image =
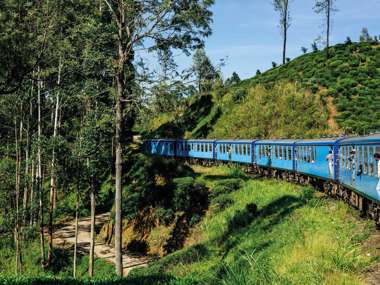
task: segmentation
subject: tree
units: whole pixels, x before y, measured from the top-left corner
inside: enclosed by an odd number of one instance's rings
[[[114,140],[115,150],[115,254],[116,273],[121,277],[123,273],[122,262],[122,223],[121,209],[123,169],[123,162],[124,154],[133,139],[133,128],[135,121],[136,96],[133,92],[134,79],[136,74],[135,53],[137,47],[147,48],[148,51],[167,50],[174,48],[187,52],[202,45],[202,38],[211,34],[210,24],[212,13],[209,9],[214,0],[192,0],[154,1],[122,0],[112,1],[104,0],[112,17],[110,24],[115,32],[113,36],[116,40],[114,44],[115,52],[113,57],[115,64],[114,69],[115,85],[115,136]]]
[[[306,54],[308,50],[306,47],[301,47],[301,52],[302,50],[303,54]]]
[[[241,82],[241,80],[239,76],[236,72],[233,72],[231,78],[229,78],[227,79],[225,84],[227,85],[225,86],[230,86],[235,85]]]
[[[193,67],[192,69],[196,76],[197,85],[199,93],[210,90],[212,86],[212,81],[217,77],[217,73],[214,66],[212,65],[211,61],[206,54],[204,48],[198,48],[195,52],[193,58]]]
[[[336,11],[335,7],[334,9],[334,4],[335,0],[316,0],[315,6],[314,7],[314,11],[318,14],[324,14],[326,22],[326,56],[328,59],[329,55],[330,40],[331,26],[331,18],[332,12]]]
[[[279,24],[283,39],[283,48],[282,63],[285,64],[286,62],[286,56],[287,38],[288,28],[289,30],[291,24],[290,23],[291,21],[289,7],[289,0],[273,0],[273,4],[275,11],[279,13],[280,19],[280,20]]]
[[[314,41],[311,45],[312,50],[313,52],[317,52],[319,50],[318,45],[316,41]]]
[[[369,33],[368,28],[364,27],[363,26],[360,36],[360,42],[371,42],[372,40],[372,38]]]

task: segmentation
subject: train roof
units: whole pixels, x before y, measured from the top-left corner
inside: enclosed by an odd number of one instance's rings
[[[226,139],[224,140],[217,140],[216,143],[247,143],[245,144],[254,142],[257,140],[247,139]]]
[[[270,140],[260,140],[256,141],[256,144],[281,144],[290,145],[295,143],[297,141],[293,139],[272,139]]]
[[[192,142],[196,143],[197,142],[201,143],[203,142],[207,142],[212,143],[210,142],[215,142],[215,140],[209,139],[180,139],[177,141],[182,142]]]
[[[340,138],[323,138],[319,139],[305,139],[296,141],[296,145],[332,145],[342,139]]]
[[[361,137],[351,137],[343,139],[340,143],[343,144],[380,144],[380,133],[370,135]]]

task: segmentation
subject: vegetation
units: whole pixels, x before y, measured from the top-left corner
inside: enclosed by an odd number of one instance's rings
[[[177,284],[363,284],[362,274],[377,260],[363,246],[374,227],[371,222],[359,220],[356,213],[341,201],[333,201],[316,193],[309,187],[295,186],[289,183],[272,180],[267,181],[257,180],[239,180],[241,187],[234,191],[219,192],[212,195],[210,212],[202,222],[194,228],[186,243],[186,248],[167,256],[146,269],[136,269],[131,273],[130,278],[160,275],[174,275],[182,281]],[[223,185],[237,185],[235,180],[229,179],[231,170],[224,167],[208,169],[196,166],[196,172],[202,174],[198,178],[214,190]],[[227,203],[221,210],[219,202],[221,197],[233,202]]]
[[[233,89],[237,90],[249,90],[250,88],[259,84],[268,87],[272,86],[283,80],[297,83],[314,94],[319,94],[322,98],[331,97],[337,110],[337,115],[335,119],[341,129],[346,133],[354,133],[361,134],[380,129],[380,113],[378,112],[380,104],[380,83],[377,77],[380,70],[380,59],[378,50],[379,46],[376,41],[367,42],[339,44],[329,49],[329,60],[325,59],[323,51],[313,52],[299,57],[293,60],[289,63],[261,74],[251,79],[245,80]]]
[[[320,97],[304,90],[295,85],[287,83],[281,83],[276,85],[271,89],[267,89],[259,85],[253,88],[245,89],[242,88],[236,89],[224,96],[221,103],[223,113],[214,125],[213,130],[208,137],[217,138],[287,138],[310,137],[317,137],[331,132],[327,124],[328,112]]]

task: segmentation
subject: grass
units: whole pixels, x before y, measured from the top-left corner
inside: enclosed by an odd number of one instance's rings
[[[367,255],[363,248],[363,243],[374,229],[373,222],[356,219],[357,213],[343,202],[333,200],[316,194],[312,188],[298,186],[277,180],[246,180],[238,191],[224,194],[234,202],[221,211],[212,207],[206,217],[193,231],[186,248],[162,259],[147,269],[138,269],[132,272],[131,276],[141,276],[157,273],[164,273],[179,278],[181,284],[363,284],[363,274],[377,259]],[[200,179],[211,187],[226,178],[230,177],[231,172],[236,172],[225,167],[211,168],[194,167]],[[252,204],[257,205],[259,211],[253,212],[249,210]]]
[[[119,279],[113,275],[114,268],[109,264],[97,259],[95,267],[96,277],[93,281],[86,278],[88,259],[82,255],[79,259],[78,274],[80,278],[76,280],[71,279],[72,256],[69,251],[59,249],[56,253],[58,262],[46,273],[39,268],[38,243],[32,243],[24,252],[25,275],[20,277],[12,277],[14,266],[14,250],[6,245],[6,241],[2,241],[0,253],[0,284],[166,284],[172,285],[207,284],[364,284],[365,273],[372,267],[379,264],[379,259],[371,248],[365,245],[375,228],[371,221],[359,219],[357,212],[341,201],[336,201],[314,192],[313,188],[300,186],[277,180],[248,179],[238,168],[221,167],[207,168],[196,166],[195,170],[198,182],[203,182],[210,188],[235,186],[212,196],[211,205],[206,215],[200,223],[192,229],[183,249],[167,256],[154,263],[150,267],[134,269],[126,279]],[[236,189],[236,180],[240,181],[240,188]],[[222,201],[230,201],[221,208]]]
[[[32,241],[23,243],[22,253],[23,267],[23,276],[40,276],[48,278],[49,277],[54,276],[58,278],[67,278],[73,275],[72,271],[73,257],[72,250],[60,248],[54,248],[54,255],[53,264],[46,270],[42,269],[40,263],[40,250],[37,240]],[[11,239],[2,239],[0,253],[0,273],[6,276],[10,276],[14,275],[15,269],[15,253]],[[114,266],[100,259],[95,259],[95,277],[101,278],[114,276]],[[87,277],[88,273],[88,256],[78,254],[77,265],[77,276],[81,279]]]

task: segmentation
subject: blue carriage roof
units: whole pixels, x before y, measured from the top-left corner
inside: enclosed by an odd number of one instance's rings
[[[345,145],[346,144],[380,144],[380,133],[376,133],[376,134],[360,137],[354,137],[343,139],[340,143]]]
[[[271,140],[259,140],[255,143],[258,144],[269,144],[282,145],[280,144],[286,145],[290,145],[295,143],[297,141],[293,139],[273,139]]]
[[[322,138],[320,139],[305,139],[296,141],[296,145],[332,145],[341,140],[341,138]]]
[[[216,140],[206,139],[188,139],[190,140],[183,139],[179,139],[178,142],[183,142],[198,143],[211,143],[215,141]]]
[[[240,143],[249,144],[254,142],[258,140],[246,139],[235,139],[237,140],[229,139],[231,140],[226,139],[224,140],[217,140],[216,143],[223,143],[223,144],[227,143],[234,144],[232,143],[238,144]]]

